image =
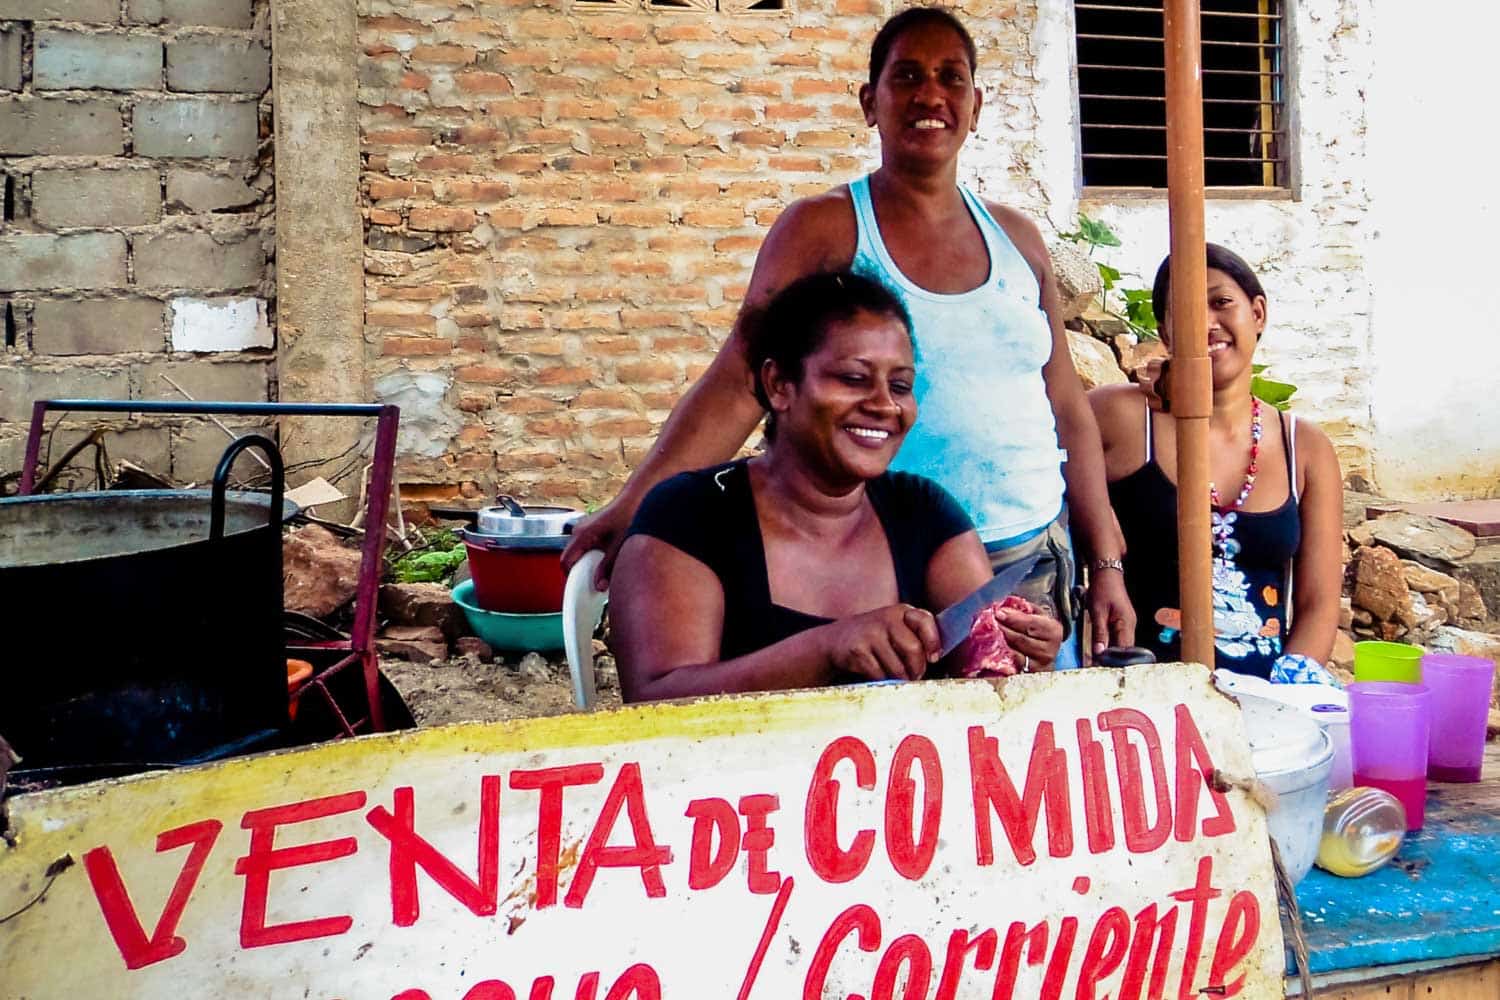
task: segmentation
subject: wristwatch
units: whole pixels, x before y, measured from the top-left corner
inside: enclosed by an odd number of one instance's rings
[[[1094,572],[1100,572],[1106,570],[1115,570],[1123,572],[1124,568],[1122,558],[1102,558],[1093,560],[1091,567]]]

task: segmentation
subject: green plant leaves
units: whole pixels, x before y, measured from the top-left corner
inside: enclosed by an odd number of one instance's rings
[[[1257,374],[1252,376],[1251,385],[1252,395],[1280,410],[1288,410],[1290,398],[1298,389],[1293,384],[1263,377]],[[1266,366],[1258,365],[1252,369],[1258,371],[1264,370]]]
[[[1125,301],[1125,318],[1134,333],[1141,339],[1155,339],[1159,336],[1156,318],[1152,309],[1152,293],[1146,289],[1122,289],[1121,294]]]
[[[419,544],[411,551],[402,554],[389,563],[389,577],[400,583],[435,582],[450,584],[456,571],[466,560],[467,550],[464,542],[454,531],[445,529],[426,535],[415,529],[413,533]]]
[[[1117,269],[1105,264],[1101,262],[1096,262],[1096,266],[1101,278],[1104,290],[1107,292],[1115,288],[1121,276],[1121,272]]]
[[[1088,243],[1091,248],[1102,247],[1118,247],[1122,245],[1121,240],[1105,223],[1094,220],[1080,213],[1078,220],[1079,227],[1077,231],[1059,234],[1061,238],[1077,243]]]
[[[1094,220],[1080,213],[1079,220],[1079,231],[1083,234],[1084,240],[1093,246],[1118,247],[1122,245],[1121,240],[1105,223]]]

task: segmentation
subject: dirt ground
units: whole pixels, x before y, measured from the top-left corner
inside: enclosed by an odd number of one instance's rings
[[[549,660],[534,652],[520,656],[511,654],[488,663],[469,656],[421,665],[383,656],[380,666],[405,699],[420,726],[436,726],[465,721],[489,722],[564,714],[575,710],[568,667],[559,653]],[[595,657],[596,680],[599,707],[616,707],[621,703],[614,661],[606,654]]]

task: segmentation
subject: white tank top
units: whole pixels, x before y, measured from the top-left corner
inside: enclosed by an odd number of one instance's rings
[[[916,345],[915,395],[919,415],[891,467],[931,477],[953,494],[974,521],[982,540],[989,544],[1033,532],[1059,516],[1065,487],[1060,467],[1067,454],[1058,447],[1055,419],[1041,372],[1052,352],[1052,338],[1035,273],[976,195],[961,186],[960,191],[983,236],[991,267],[984,284],[963,294],[941,294],[923,289],[901,274],[881,238],[866,176],[848,184],[857,216],[858,240],[852,270],[887,285],[902,301],[912,318]]]

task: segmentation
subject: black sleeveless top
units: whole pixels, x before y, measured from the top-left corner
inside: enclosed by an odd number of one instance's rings
[[[1287,461],[1290,494],[1281,506],[1265,513],[1214,509],[1211,515],[1216,537],[1212,568],[1216,666],[1267,678],[1290,629],[1292,589],[1291,565],[1301,539],[1295,464],[1295,421],[1277,412]],[[1146,407],[1146,462],[1141,468],[1108,485],[1109,496],[1126,540],[1125,584],[1138,618],[1136,640],[1164,662],[1181,659],[1177,531],[1177,490],[1154,459],[1151,411]]]
[[[775,604],[771,597],[765,553],[746,459],[719,466],[675,475],[652,488],[638,510],[627,534],[646,534],[664,541],[708,566],[719,579],[724,591],[724,619],[719,658],[726,660],[757,651],[807,629],[830,623],[830,619]],[[865,490],[886,536],[894,565],[900,601],[935,611],[926,594],[926,568],[939,546],[973,526],[957,501],[933,481],[914,474],[889,471],[867,482]]]

